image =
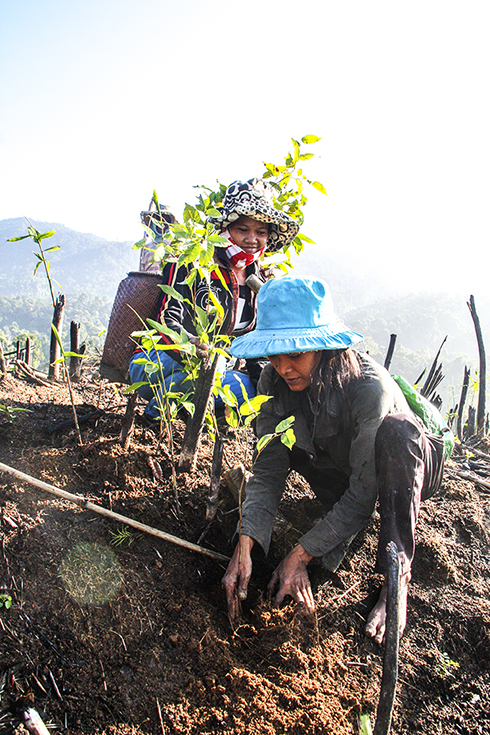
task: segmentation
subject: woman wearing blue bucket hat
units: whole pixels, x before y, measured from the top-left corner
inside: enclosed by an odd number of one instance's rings
[[[293,469],[303,475],[325,508],[325,516],[309,530],[276,569],[268,586],[278,606],[288,594],[313,613],[315,605],[306,565],[316,557],[332,572],[339,566],[354,536],[370,522],[378,502],[381,522],[375,571],[387,575],[386,547],[391,540],[397,544],[400,566],[400,634],[405,627],[407,593],[414,550],[414,534],[420,502],[434,494],[441,483],[444,458],[443,438],[430,434],[409,406],[401,390],[388,372],[368,355],[353,350],[351,346],[363,338],[345,326],[335,314],[327,283],[313,277],[287,277],[267,282],[259,291],[256,330],[234,340],[231,353],[239,358],[268,357],[270,362],[262,371],[257,393],[273,396],[262,407],[257,420],[257,437],[273,433],[280,421],[293,415],[296,440],[291,450],[276,437],[255,458],[252,475],[246,486],[238,544],[223,580],[231,621],[238,615],[239,600],[245,599],[252,570],[251,549],[256,542],[268,553],[273,525],[288,473]],[[386,619],[386,583],[368,618],[365,633],[382,643]]]

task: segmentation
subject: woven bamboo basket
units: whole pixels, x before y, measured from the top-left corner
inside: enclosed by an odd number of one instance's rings
[[[144,329],[142,322],[149,318],[156,319],[156,313],[161,290],[158,285],[163,282],[161,273],[143,272],[131,272],[119,285],[114,302],[109,322],[105,344],[99,370],[101,376],[106,378],[113,382],[129,382],[129,361],[137,343],[131,336],[132,332]]]

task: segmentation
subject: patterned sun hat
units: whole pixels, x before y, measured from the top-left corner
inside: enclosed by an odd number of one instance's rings
[[[271,186],[261,179],[254,178],[244,182],[238,180],[230,184],[225,194],[222,205],[217,207],[220,212],[220,217],[210,218],[210,221],[224,229],[237,220],[241,216],[247,216],[270,225],[267,249],[268,252],[275,252],[290,244],[299,232],[300,225],[287,214],[275,208],[273,202],[273,191]]]
[[[284,354],[324,350],[344,349],[355,343],[362,341],[363,336],[349,329],[335,314],[329,286],[322,280],[314,277],[288,277],[268,280],[259,291],[257,299],[257,317],[256,328],[245,335],[236,338],[231,345],[232,356],[246,359]]]

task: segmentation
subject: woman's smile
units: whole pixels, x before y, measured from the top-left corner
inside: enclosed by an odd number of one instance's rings
[[[228,226],[228,230],[234,241],[242,250],[248,253],[253,254],[265,248],[267,244],[269,229],[268,224],[253,219],[247,216],[242,216],[237,220]]]

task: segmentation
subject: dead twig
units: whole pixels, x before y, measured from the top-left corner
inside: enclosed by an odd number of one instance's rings
[[[86,423],[92,419],[99,417],[105,413],[103,410],[96,410],[96,411],[77,417],[78,424],[81,425]],[[74,418],[66,421],[58,424],[48,429],[48,433],[53,433],[57,431],[62,430],[66,428],[70,428],[75,426],[75,422]]]
[[[50,680],[56,695],[60,701],[63,701],[63,698],[61,694],[53,674],[51,670],[49,669],[48,668],[48,672]]]
[[[462,449],[466,450],[474,455],[490,461],[490,454],[486,453],[471,446],[466,444],[461,443],[460,445]]]
[[[456,477],[473,482],[478,485],[490,490],[490,482],[482,479],[481,477],[476,474],[472,472],[460,470],[459,471],[453,470],[448,469],[447,471],[450,476]]]
[[[46,381],[36,375],[29,366],[21,360],[18,359],[13,362],[23,375],[33,382],[42,385],[46,387],[53,388],[53,383]]]
[[[158,699],[157,697],[156,701],[159,719],[162,732],[162,735],[166,735],[165,727],[164,726],[163,722],[161,709],[160,704]]]
[[[359,586],[362,580],[356,581],[353,585],[340,595],[333,600],[332,602],[338,603],[336,602],[338,602],[344,598],[354,589],[358,586]]]

